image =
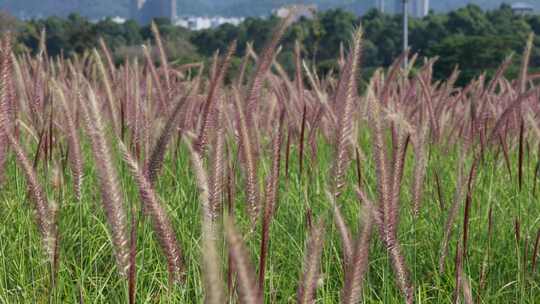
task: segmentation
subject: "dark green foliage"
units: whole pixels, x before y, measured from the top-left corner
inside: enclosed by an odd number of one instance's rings
[[[423,57],[437,56],[443,58],[435,64],[435,76],[439,79],[447,78],[457,64],[463,72],[457,82],[462,85],[477,75],[487,70],[489,76],[502,60],[512,52],[520,54],[523,42],[530,31],[540,34],[540,16],[519,16],[514,14],[508,5],[503,5],[496,10],[486,11],[475,5],[470,5],[447,14],[430,14],[424,19],[410,19],[410,42],[412,51]],[[370,10],[361,17],[340,9],[323,11],[313,20],[302,19],[291,27],[282,41],[283,49],[278,59],[283,63],[286,70],[290,72],[294,71],[291,59],[294,47],[294,41],[298,40],[304,45],[305,59],[315,63],[320,74],[338,70],[337,59],[342,42],[347,48],[347,37],[354,27],[361,24],[365,31],[364,52],[363,56],[364,70],[369,71],[374,67],[391,65],[393,59],[400,55],[402,48],[402,16],[383,14],[376,10]],[[202,55],[211,56],[215,49],[225,50],[228,43],[236,38],[239,46],[239,56],[244,54],[246,42],[254,41],[255,50],[260,51],[271,30],[277,22],[275,18],[265,19],[249,18],[239,26],[226,25],[213,29],[196,32],[192,35],[191,41]],[[533,58],[531,66],[534,67],[539,58]],[[517,70],[511,68],[509,74]]]
[[[420,58],[437,56],[441,58],[434,66],[436,79],[447,78],[457,64],[462,71],[457,83],[462,85],[486,70],[488,78],[501,61],[512,52],[521,54],[522,42],[531,31],[540,34],[540,15],[516,16],[508,5],[502,5],[497,9],[486,11],[475,5],[469,5],[446,14],[430,14],[424,19],[410,19],[410,41],[412,52],[419,53]],[[369,76],[374,67],[391,65],[393,59],[400,55],[402,46],[401,16],[384,14],[376,10],[364,11],[362,17],[358,17],[352,12],[339,9],[322,11],[312,20],[302,19],[291,26],[283,38],[281,44],[283,49],[277,58],[292,77],[294,70],[293,44],[297,39],[303,46],[304,59],[310,65],[315,64],[319,73],[324,74],[338,69],[337,60],[342,42],[347,49],[347,39],[354,27],[361,24],[365,32],[363,51],[363,80]],[[153,39],[149,26],[141,26],[131,20],[119,25],[108,18],[95,23],[77,14],[71,14],[66,19],[55,17],[25,22],[7,19],[0,26],[17,29],[19,43],[37,53],[41,29],[46,29],[47,35],[46,45],[50,56],[64,55],[68,57],[98,46],[98,38],[102,37],[111,50],[116,63],[122,63],[125,57],[141,56],[140,45]],[[164,39],[166,52],[171,62],[179,64],[203,60],[211,57],[217,48],[224,52],[232,40],[238,39],[238,51],[232,61],[234,66],[245,53],[247,42],[253,42],[255,51],[260,52],[279,20],[276,16],[264,19],[250,17],[238,26],[228,24],[212,29],[194,32],[171,24],[168,19],[155,19],[156,23]],[[540,63],[539,52],[533,50],[532,69]],[[510,66],[507,77],[518,70]],[[327,8],[322,3],[320,8]],[[242,1],[235,1],[240,5]]]
[[[94,48],[99,48],[99,37],[103,38],[107,46],[112,50],[116,63],[122,62],[125,57],[142,56],[140,45],[153,39],[150,26],[141,26],[131,19],[122,24],[115,23],[112,19],[108,18],[95,23],[77,14],[71,14],[65,19],[57,17],[28,21],[19,26],[19,42],[35,53],[39,48],[40,31],[46,29],[46,44],[49,55],[54,57],[61,55],[70,57],[76,54],[81,54]],[[166,19],[156,19],[155,21],[163,37],[167,42],[165,47],[171,58],[192,62],[197,58],[194,48],[188,40],[191,34],[186,29],[174,26]]]

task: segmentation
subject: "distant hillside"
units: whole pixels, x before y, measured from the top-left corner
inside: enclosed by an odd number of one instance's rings
[[[314,3],[322,10],[337,7],[352,11],[358,14],[364,13],[375,6],[376,0],[194,0],[178,0],[178,15],[215,15],[238,16],[257,16],[268,15],[272,9],[291,3]],[[43,17],[52,15],[65,16],[73,11],[90,18],[99,18],[107,16],[118,16],[129,17],[129,0],[72,0],[68,1],[62,0],[0,0],[0,8],[8,11],[15,15],[22,17]],[[431,4],[433,11],[442,12],[452,10],[473,3],[478,5],[485,9],[492,9],[498,7],[502,3],[526,2],[534,6],[536,10],[540,12],[540,0],[432,0]],[[389,6],[395,0],[386,0]]]

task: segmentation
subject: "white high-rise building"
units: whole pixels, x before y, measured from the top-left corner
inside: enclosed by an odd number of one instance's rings
[[[376,0],[377,8],[380,12],[385,13],[385,0]]]
[[[429,13],[429,0],[412,0],[410,9],[413,16],[418,18],[422,18],[428,15]]]
[[[131,18],[136,20],[142,24],[148,24],[154,18],[167,18],[173,21],[177,18],[177,0],[131,0],[130,6],[131,14]]]
[[[418,18],[422,18],[428,15],[429,13],[430,1],[428,0],[408,0],[408,8],[409,14],[413,17]],[[404,0],[394,0],[394,11],[392,11],[396,14],[401,14],[403,11],[403,6]]]

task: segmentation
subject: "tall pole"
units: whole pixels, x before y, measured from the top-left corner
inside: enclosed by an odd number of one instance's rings
[[[409,47],[408,38],[408,0],[403,0],[403,52],[407,51]],[[407,68],[408,64],[408,59],[407,55],[404,59],[404,68]]]

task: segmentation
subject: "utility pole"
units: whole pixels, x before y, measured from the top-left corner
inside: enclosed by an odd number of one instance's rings
[[[409,47],[408,42],[408,1],[410,0],[403,0],[403,52],[407,51]],[[408,59],[407,55],[404,59],[404,68],[407,68],[408,64]]]

